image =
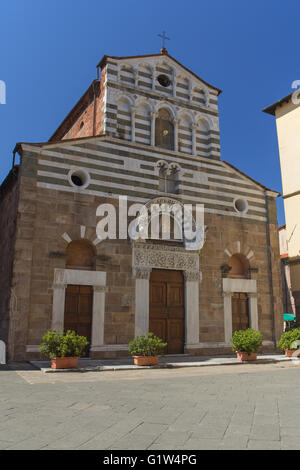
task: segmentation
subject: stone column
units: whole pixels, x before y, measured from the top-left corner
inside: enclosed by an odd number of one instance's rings
[[[232,337],[232,292],[223,292],[224,302],[224,334],[225,338],[224,339],[226,344],[231,344],[230,341]]]
[[[91,348],[91,352],[96,347],[104,345],[104,330],[105,308],[105,286],[93,286],[93,303],[92,326],[92,331]]]
[[[52,329],[55,329],[59,331],[63,330],[64,326],[64,320],[65,298],[65,294],[66,284],[54,284],[53,287],[53,298],[52,321]]]
[[[138,69],[133,69],[134,85],[136,88],[138,85]]]
[[[134,268],[135,286],[135,336],[147,335],[149,331],[149,282],[150,278],[151,268]]]
[[[199,344],[199,283],[200,279],[199,276],[199,272],[192,272],[184,271],[185,285],[185,317],[186,339],[186,343],[185,345],[188,349],[189,345]]]
[[[176,97],[176,86],[177,84],[176,73],[174,70],[173,77],[173,97]]]
[[[258,330],[258,317],[257,298],[257,293],[248,293],[249,303],[249,311],[250,323],[250,327],[256,330]]]
[[[192,155],[196,155],[196,131],[197,127],[196,123],[192,123]]]
[[[174,128],[174,149],[177,153],[178,149],[178,118],[174,118],[173,120]]]
[[[156,74],[154,69],[153,68],[152,79],[152,90],[155,91],[155,86]]]
[[[136,108],[132,107],[131,112],[131,141],[134,142],[135,140],[135,120]]]
[[[151,146],[155,146],[155,124],[156,114],[155,112],[151,112],[150,114],[151,118]]]

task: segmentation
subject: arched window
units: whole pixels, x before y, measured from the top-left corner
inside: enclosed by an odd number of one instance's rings
[[[76,269],[91,270],[95,269],[95,252],[93,246],[88,242],[84,240],[77,240],[70,242],[66,250],[67,259],[66,260],[66,268],[72,269]]]
[[[174,126],[172,120],[171,114],[168,110],[163,108],[159,110],[155,123],[155,144],[156,146],[171,150],[174,150]]]
[[[229,272],[229,278],[246,278],[248,277],[249,269],[249,263],[246,257],[242,254],[238,253],[231,256],[230,260],[229,260],[228,264],[231,268]]]

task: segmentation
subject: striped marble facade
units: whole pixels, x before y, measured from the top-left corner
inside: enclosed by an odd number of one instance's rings
[[[204,84],[187,73],[183,73],[182,68],[166,58],[159,57],[152,60],[140,59],[132,59],[117,61],[110,58],[106,64],[107,95],[104,122],[105,120],[104,132],[110,136],[147,145],[154,145],[155,118],[161,106],[167,106],[173,117],[176,130],[174,147],[176,151],[187,154],[220,159],[220,145],[218,115],[217,90]],[[170,86],[164,87],[159,84],[157,77],[162,74],[170,79]]]
[[[43,149],[26,145],[26,150],[34,154],[38,161],[37,183],[39,187],[77,193],[88,194],[108,198],[116,198],[120,195],[127,195],[129,200],[145,203],[163,193],[159,188],[159,162],[164,161],[168,165],[177,164],[180,169],[178,173],[177,194],[168,194],[185,203],[200,203],[204,204],[206,212],[261,221],[266,221],[266,210],[264,190],[250,179],[236,171],[223,162],[210,160],[206,158],[187,156],[183,153],[149,149],[146,145],[129,143],[120,143],[117,139],[102,137],[98,137],[71,143],[46,145]],[[68,174],[75,168],[82,169],[89,174],[89,185],[83,189],[73,186],[70,182]],[[238,198],[246,199],[248,206],[248,211],[242,214],[237,212],[234,206],[234,201]]]

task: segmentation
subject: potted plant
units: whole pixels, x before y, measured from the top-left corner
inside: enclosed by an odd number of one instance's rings
[[[288,357],[292,357],[295,352],[295,350],[299,349],[300,347],[297,343],[300,339],[300,328],[297,328],[290,330],[283,333],[282,334],[280,338],[277,342],[277,347],[285,351],[285,355]]]
[[[159,338],[152,333],[148,333],[148,336],[139,336],[134,338],[134,340],[129,343],[129,351],[133,357],[135,365],[144,366],[157,365],[158,361],[158,356],[163,353],[164,348],[168,345]]]
[[[232,345],[233,345],[232,349],[237,353],[237,357],[239,361],[243,362],[244,361],[251,361],[257,359],[257,352],[259,348],[262,344],[262,335],[259,331],[249,328],[250,329],[236,331],[231,339]]]
[[[65,334],[62,332],[58,332],[55,330],[49,330],[43,337],[43,342],[40,346],[40,350],[43,355],[51,359],[51,369],[60,369],[77,368],[78,364],[78,359],[89,343],[85,337],[77,334],[73,331],[68,330]]]

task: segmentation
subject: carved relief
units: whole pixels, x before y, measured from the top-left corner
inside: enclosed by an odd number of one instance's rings
[[[184,248],[165,246],[162,249],[161,245],[156,245],[144,244],[141,246],[134,246],[133,251],[133,266],[141,268],[142,267],[183,270],[192,273],[197,273],[199,278],[199,253],[192,253],[182,249]]]

